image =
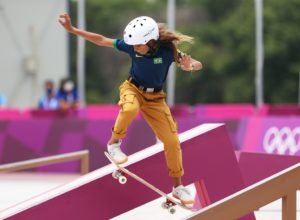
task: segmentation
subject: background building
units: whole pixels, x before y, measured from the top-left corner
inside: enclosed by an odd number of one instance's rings
[[[7,98],[7,106],[12,107],[36,107],[38,98],[43,93],[43,82],[47,79],[51,79],[58,83],[58,80],[68,75],[68,44],[67,33],[59,26],[54,18],[60,13],[67,10],[67,0],[28,0],[24,1],[14,0],[0,0],[0,85],[1,91]]]

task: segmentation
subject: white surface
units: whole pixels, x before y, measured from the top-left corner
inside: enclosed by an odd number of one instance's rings
[[[0,174],[0,213],[6,209],[19,203],[46,192],[66,183],[78,178],[81,175],[77,174],[70,174],[48,173],[41,173],[19,172],[21,173],[16,173]]]
[[[279,200],[277,200],[261,208],[257,211],[255,213],[257,220],[280,220],[282,219],[281,214],[281,206],[282,204],[281,199]],[[298,190],[297,195],[297,214],[296,219],[300,219],[300,193]]]

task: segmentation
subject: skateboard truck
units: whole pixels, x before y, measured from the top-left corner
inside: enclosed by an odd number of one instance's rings
[[[112,174],[112,176],[113,178],[118,180],[120,184],[125,184],[127,181],[127,177],[125,176],[127,176],[123,171],[119,170],[115,170]]]
[[[170,214],[175,214],[176,210],[175,208],[176,204],[170,200],[168,199],[166,199],[166,201],[162,203],[162,208],[167,209]]]

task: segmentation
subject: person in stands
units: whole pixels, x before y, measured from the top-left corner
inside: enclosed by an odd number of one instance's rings
[[[44,84],[44,95],[39,99],[38,104],[38,108],[40,109],[49,110],[53,110],[58,109],[59,105],[58,106],[58,101],[56,97],[56,92],[54,86],[54,84],[52,80],[46,80]]]
[[[58,99],[59,105],[59,109],[64,110],[62,111],[74,110],[78,109],[80,105],[79,104],[78,93],[74,83],[71,79],[67,78],[61,80],[59,89],[57,93],[56,98]]]

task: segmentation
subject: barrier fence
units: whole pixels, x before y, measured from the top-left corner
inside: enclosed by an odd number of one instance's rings
[[[266,104],[259,108],[254,105],[249,103],[232,104],[197,104],[192,106],[185,104],[178,104],[170,108],[174,116],[184,116],[214,118],[222,118],[220,119],[228,118],[235,119],[243,117],[260,116],[285,116],[289,115],[300,116],[300,109],[299,105],[287,104],[272,105]],[[111,118],[115,119],[119,111],[119,106],[116,104],[103,104],[101,105],[88,105],[85,107],[78,110],[63,111],[57,110],[24,109],[12,108],[4,108],[0,109],[0,119],[24,119],[40,117],[75,117],[95,119],[105,119]]]
[[[69,153],[53,156],[46,157],[18,162],[1,165],[0,166],[0,173],[5,173],[17,171],[30,169],[38,167],[50,165],[67,162],[76,160],[80,160],[81,162],[80,168],[81,174],[85,174],[89,172],[89,153],[86,149],[82,151],[74,152],[73,153]]]

